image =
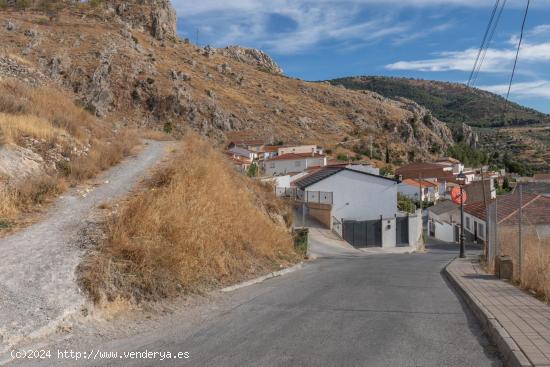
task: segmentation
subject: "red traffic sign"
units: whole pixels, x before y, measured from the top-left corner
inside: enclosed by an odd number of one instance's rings
[[[463,203],[467,202],[467,194],[465,190],[461,190],[461,188],[459,187],[454,187],[451,191],[451,198],[454,203],[460,205]]]

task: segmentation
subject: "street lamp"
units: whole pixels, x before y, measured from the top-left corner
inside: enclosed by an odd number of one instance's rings
[[[460,253],[459,257],[464,259],[465,255],[465,249],[464,236],[465,238],[464,229],[464,203],[465,199],[464,195],[463,186],[464,185],[466,181],[466,177],[463,171],[461,171],[456,177],[457,180],[459,184],[460,190],[460,199],[461,217],[461,221],[460,244]]]

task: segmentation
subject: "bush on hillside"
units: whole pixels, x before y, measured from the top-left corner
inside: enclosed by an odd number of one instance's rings
[[[291,221],[290,208],[275,196],[273,187],[266,186],[236,172],[225,161],[222,154],[214,150],[208,142],[194,135],[185,139],[180,151],[168,165],[158,170],[148,182],[144,190],[128,200],[108,225],[108,240],[89,256],[81,267],[81,283],[94,301],[113,300],[119,297],[136,301],[155,299],[176,295],[182,292],[196,292],[218,285],[230,283],[290,264],[299,258],[293,248],[293,240],[288,227]]]

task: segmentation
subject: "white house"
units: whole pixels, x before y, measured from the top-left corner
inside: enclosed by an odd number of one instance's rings
[[[464,171],[464,165],[458,160],[454,158],[450,157],[444,157],[439,159],[438,159],[433,163],[440,165],[448,167],[452,167],[452,170],[453,174],[457,175],[461,172]]]
[[[231,155],[235,158],[240,158],[238,157],[247,158],[245,159],[253,160],[257,158],[257,153],[251,151],[242,147],[237,146],[233,146],[226,151],[227,154]]]
[[[312,217],[324,224],[338,234],[355,247],[389,247],[417,245],[421,239],[422,223],[420,215],[407,216],[400,213],[397,208],[397,193],[398,181],[396,180],[362,171],[358,171],[343,167],[328,167],[310,174],[294,182],[298,192],[303,192],[302,199]]]
[[[445,200],[438,203],[428,209],[428,230],[429,236],[444,242],[459,242],[460,220],[460,207],[456,204],[449,200]]]
[[[281,155],[265,160],[263,164],[265,175],[269,176],[284,175],[291,173],[297,173],[302,172],[309,168],[318,167],[323,167],[327,165],[327,157],[316,153],[301,154],[293,153],[290,153]]]
[[[346,168],[326,168],[302,178],[294,183],[296,187],[306,192],[332,192],[332,214],[336,219],[355,220],[366,220],[394,217],[397,212],[397,181],[392,179]]]
[[[409,178],[402,181],[398,186],[398,192],[412,199],[413,200],[425,202],[436,202],[439,198],[439,186],[437,183],[425,180],[411,179]]]
[[[298,146],[286,146],[278,148],[278,156],[292,153],[301,154],[313,153],[321,155],[323,154],[323,150],[315,145],[302,145]]]

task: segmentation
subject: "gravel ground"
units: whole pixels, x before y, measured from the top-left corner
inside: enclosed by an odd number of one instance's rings
[[[45,220],[10,236],[0,239],[0,251],[2,258],[0,265],[0,362],[3,354],[13,344],[23,341],[29,337],[39,337],[66,326],[69,319],[77,313],[85,303],[85,297],[79,290],[76,283],[75,269],[85,251],[78,243],[78,236],[99,204],[119,199],[129,192],[149,170],[165,156],[169,143],[150,141],[140,153],[125,160],[120,164],[104,173],[95,180],[99,184],[80,187],[71,190],[57,200],[47,213]]]

